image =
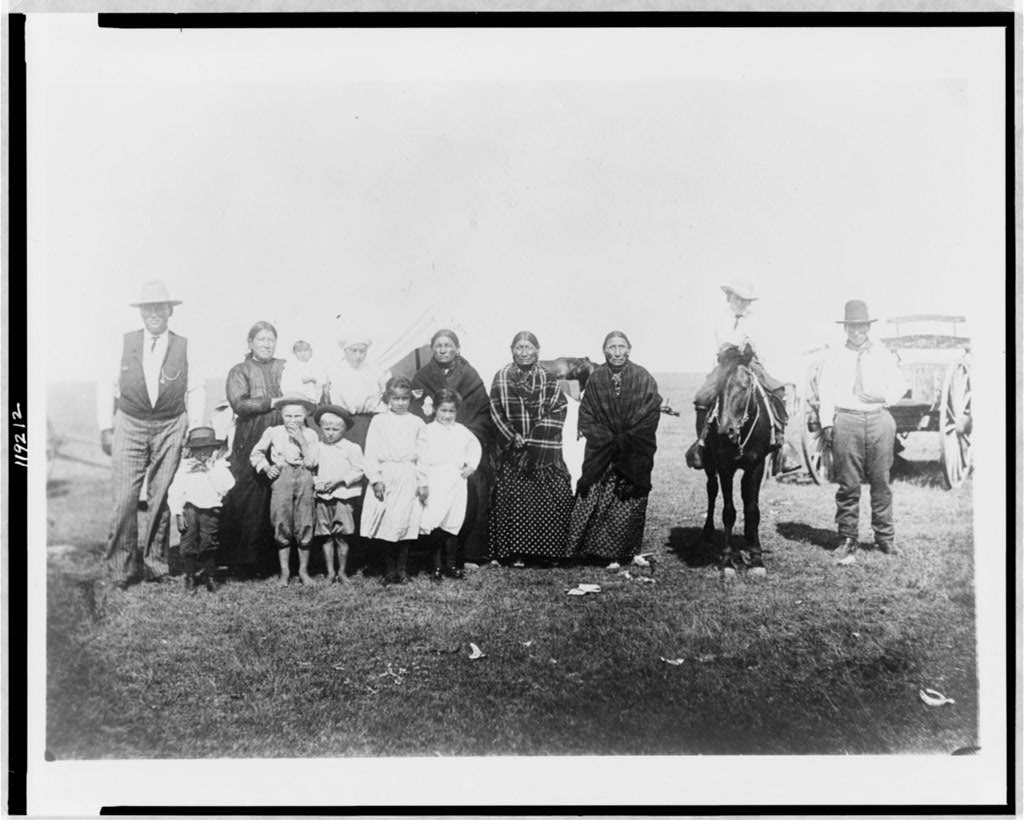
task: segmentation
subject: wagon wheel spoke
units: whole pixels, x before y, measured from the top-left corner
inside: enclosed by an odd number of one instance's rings
[[[942,404],[940,431],[942,437],[940,455],[946,486],[952,489],[960,486],[971,469],[971,429],[972,425],[971,410],[972,394],[970,380],[969,360],[960,360],[947,371],[940,399]]]

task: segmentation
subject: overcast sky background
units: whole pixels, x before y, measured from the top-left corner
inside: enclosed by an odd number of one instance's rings
[[[508,359],[508,342],[520,327],[534,330],[546,355],[599,355],[603,334],[616,327],[632,336],[635,360],[656,371],[706,370],[711,366],[713,313],[725,302],[718,285],[734,276],[750,278],[762,296],[758,308],[776,332],[764,342],[769,365],[796,382],[795,354],[836,338],[845,299],[865,297],[876,316],[936,310],[978,318],[1002,298],[1003,260],[1001,117],[1001,34],[995,31],[794,29],[588,30],[143,31],[98,29],[91,15],[41,15],[28,20],[31,292],[44,325],[48,380],[92,378],[116,368],[120,332],[141,326],[133,302],[144,279],[163,278],[182,305],[170,326],[189,337],[195,363],[216,377],[241,358],[249,325],[266,318],[280,329],[280,355],[301,335],[322,355],[335,355],[336,314],[367,324],[380,350],[424,311],[463,330],[463,352],[487,378]]]

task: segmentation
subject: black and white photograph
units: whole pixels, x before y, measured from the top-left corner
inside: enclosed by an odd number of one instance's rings
[[[28,805],[31,815],[93,814],[105,806],[457,807],[1003,805],[1014,787],[1008,765],[1017,718],[1008,699],[1017,527],[1014,522],[1016,356],[1013,185],[1013,6],[998,14],[844,15],[842,25],[824,15],[613,15],[316,15],[27,13],[24,23],[27,265],[28,549],[28,607]]]

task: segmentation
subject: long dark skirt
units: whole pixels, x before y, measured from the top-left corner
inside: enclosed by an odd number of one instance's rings
[[[530,472],[523,470],[510,460],[505,460],[497,472],[494,491],[494,501],[490,517],[490,553],[492,558],[503,559],[515,556],[537,556],[552,559],[566,558],[572,555],[567,542],[568,526],[573,504],[569,473],[561,461]]]
[[[235,484],[225,497],[222,508],[219,562],[245,572],[274,567],[277,560],[270,517],[270,503],[271,483],[263,473],[257,474],[250,462],[251,451],[267,427],[280,423],[280,415],[275,411],[256,416],[237,419],[230,464]]]
[[[623,562],[628,562],[641,551],[645,524],[648,494],[637,496],[630,483],[610,469],[600,481],[579,494],[572,512],[569,535],[570,547],[575,554]]]

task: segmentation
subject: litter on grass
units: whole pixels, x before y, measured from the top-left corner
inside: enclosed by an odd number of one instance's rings
[[[470,660],[474,660],[486,657],[486,653],[483,653],[478,646],[474,642],[469,644],[471,651],[469,658]]]
[[[532,640],[528,640],[530,641],[521,642],[524,647],[528,647],[532,646],[533,642]]]
[[[642,567],[649,567],[652,563],[648,559],[652,557],[654,553],[647,553],[645,554],[639,554],[634,557],[632,562],[635,566]]]
[[[628,580],[636,581],[640,583],[651,584],[655,583],[655,579],[647,576],[634,576],[627,570],[624,570],[618,573],[618,575]]]
[[[601,593],[601,586],[597,584],[587,584],[581,583],[575,588],[566,591],[568,595],[580,596],[583,595]]]
[[[617,562],[612,562],[605,568],[610,571],[614,571],[620,569],[620,564]]]
[[[948,704],[955,704],[955,700],[946,696],[934,689],[919,689],[919,696],[922,702],[929,706],[936,707]]]
[[[672,666],[682,666],[685,662],[685,658],[677,658],[671,659],[661,656],[660,660],[665,663]]]

